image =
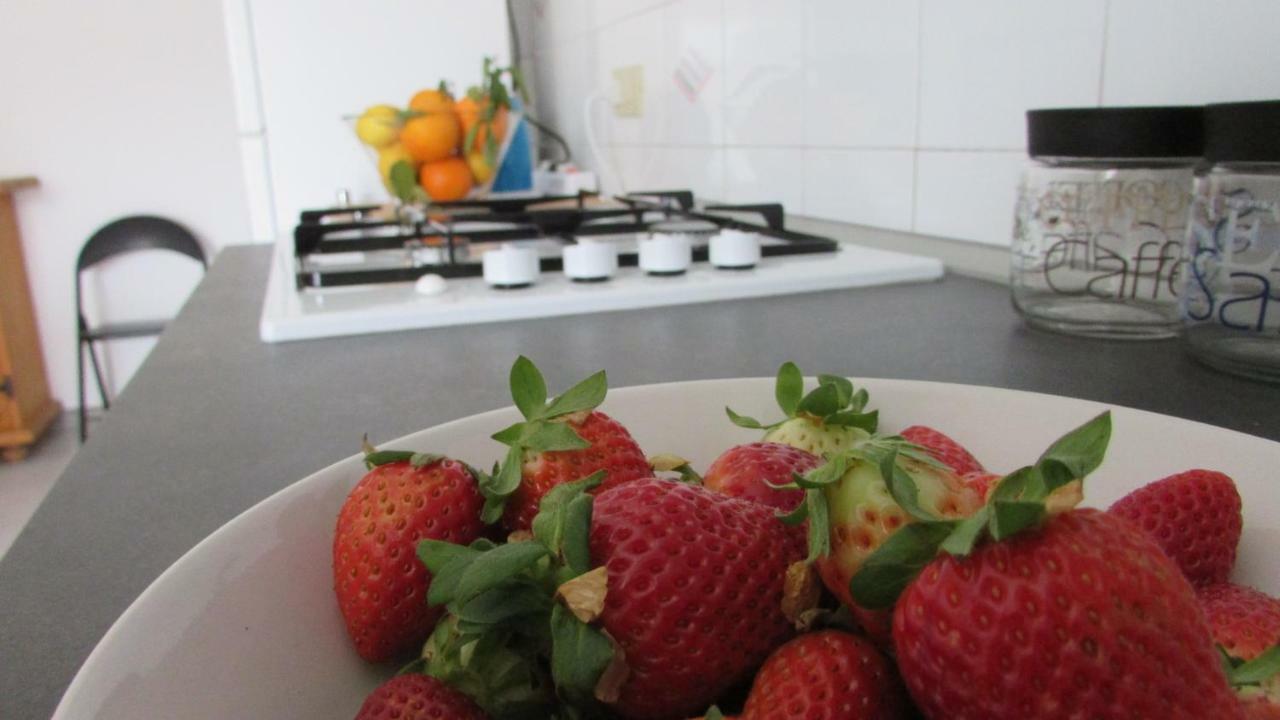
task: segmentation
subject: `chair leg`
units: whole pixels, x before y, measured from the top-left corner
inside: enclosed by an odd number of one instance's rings
[[[107,391],[102,372],[96,351],[96,347],[93,341],[88,341],[89,352],[104,411],[110,408],[110,404]]]
[[[84,342],[83,337],[78,335],[77,340],[77,371],[79,406],[78,419],[79,417],[79,435],[80,443],[83,444],[87,438],[87,423],[86,396],[84,384]]]

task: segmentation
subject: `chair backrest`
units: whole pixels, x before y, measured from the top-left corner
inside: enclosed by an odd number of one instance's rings
[[[148,249],[163,249],[179,252],[198,261],[207,269],[207,260],[203,250],[194,236],[187,229],[175,222],[162,217],[141,215],[122,218],[105,225],[93,234],[82,248],[77,261],[77,274],[94,265],[117,255]]]

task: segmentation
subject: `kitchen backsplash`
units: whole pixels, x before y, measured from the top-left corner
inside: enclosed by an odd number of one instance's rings
[[[1273,34],[1280,25],[1280,3],[1273,0],[1076,0],[1067,3],[1044,0],[803,0],[519,0],[516,5],[524,61],[532,68],[538,115],[565,136],[580,163],[591,167],[584,108],[588,96],[600,95],[594,107],[606,179],[627,190],[690,186],[702,196],[736,202],[781,201],[791,213],[999,245],[1009,244],[1016,181],[1025,156],[1024,110],[1036,107],[1179,104],[1280,97],[1280,56],[1274,52]],[[634,76],[640,73],[639,116],[618,117],[612,108]]]

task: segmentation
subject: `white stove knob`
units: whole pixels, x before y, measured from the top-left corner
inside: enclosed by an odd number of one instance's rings
[[[612,243],[581,241],[576,244],[565,246],[563,250],[563,268],[566,275],[574,281],[586,282],[603,281],[613,276],[618,268],[617,249]]]
[[[642,270],[650,274],[661,275],[672,275],[684,273],[692,263],[692,241],[690,235],[683,233],[652,233],[648,239],[642,239],[639,244],[639,263]]]
[[[428,296],[441,294],[447,290],[447,285],[446,281],[441,275],[435,274],[427,274],[418,278],[415,284],[414,288],[417,293]]]
[[[536,249],[529,247],[523,247],[513,244],[505,244],[499,248],[485,252],[482,257],[484,279],[488,284],[497,288],[517,288],[529,286],[535,282],[540,272],[540,261]]]
[[[714,266],[724,269],[749,269],[758,264],[761,258],[760,240],[757,234],[734,229],[726,229],[712,237],[710,245],[710,261]]]

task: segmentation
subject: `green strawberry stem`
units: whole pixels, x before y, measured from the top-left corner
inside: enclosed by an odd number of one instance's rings
[[[897,465],[883,465],[882,473],[893,497],[917,522],[906,525],[888,538],[863,564],[850,582],[850,594],[857,603],[869,609],[890,608],[902,591],[940,551],[957,556],[967,556],[986,537],[998,541],[1037,528],[1057,509],[1063,509],[1077,501],[1079,484],[1102,463],[1111,434],[1111,419],[1109,410],[1067,433],[1049,447],[1035,463],[1007,475],[993,491],[985,506],[968,518],[959,521],[942,520],[922,511],[913,501],[918,491],[908,473],[898,474]]]
[[[509,447],[504,459],[489,475],[480,476],[479,488],[486,501],[481,516],[485,523],[494,523],[501,517],[508,497],[519,487],[525,453],[582,449],[590,446],[566,421],[570,416],[591,411],[604,401],[607,391],[607,376],[602,370],[579,382],[548,403],[547,387],[542,374],[528,357],[518,356],[511,369],[509,379],[513,401],[525,420],[493,434],[493,438]]]
[[[587,478],[553,487],[544,497],[532,525],[532,539],[500,545],[481,539],[466,547],[427,539],[418,544],[418,554],[433,576],[427,602],[434,606],[444,605],[448,612],[424,652],[429,655],[426,672],[443,680],[459,678],[470,687],[526,704],[548,696],[528,689],[544,678],[560,697],[590,718],[598,711],[597,691],[604,676],[616,662],[614,641],[592,624],[578,619],[556,596],[558,588],[590,571],[589,536],[593,497],[588,493],[604,480],[603,470]],[[537,657],[549,657],[548,679]],[[482,682],[498,683],[499,688],[482,687]]]
[[[878,411],[862,412],[870,396],[865,389],[855,389],[853,383],[845,377],[827,374],[817,375],[818,386],[807,394],[804,393],[804,377],[797,365],[789,360],[779,367],[775,384],[775,399],[785,417],[779,421],[766,425],[751,417],[740,415],[726,406],[726,414],[735,425],[750,429],[773,430],[790,419],[805,416],[813,418],[828,426],[855,427],[874,433],[878,424]]]
[[[1280,673],[1280,645],[1276,645],[1246,663],[1223,652],[1224,658],[1229,667],[1227,674],[1230,682],[1235,688],[1259,685]]]

